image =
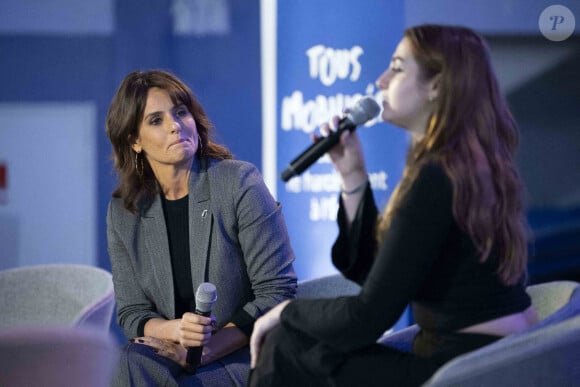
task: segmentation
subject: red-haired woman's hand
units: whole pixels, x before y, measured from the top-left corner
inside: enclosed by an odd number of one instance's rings
[[[328,154],[335,167],[342,177],[344,189],[349,190],[358,186],[367,179],[367,174],[364,157],[361,144],[358,136],[356,132],[345,131],[341,136],[340,142],[328,151]],[[312,137],[313,141],[317,141],[333,132],[338,125],[340,117],[334,116],[330,122],[323,124],[320,128],[321,136],[313,135]]]

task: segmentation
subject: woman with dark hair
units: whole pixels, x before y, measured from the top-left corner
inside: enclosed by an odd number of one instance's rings
[[[537,322],[537,315],[525,290],[527,251],[527,230],[523,210],[521,183],[514,162],[514,154],[518,139],[517,128],[500,92],[483,39],[469,28],[423,25],[406,30],[392,57],[390,67],[375,81],[383,96],[382,119],[408,131],[413,139],[402,178],[381,216],[376,209],[357,133],[346,132],[329,154],[342,179],[338,221],[340,232],[332,250],[333,264],[348,278],[362,284],[361,292],[356,296],[331,299],[285,301],[257,320],[251,342],[253,372],[250,385],[257,386],[326,385],[331,386],[420,386],[443,364],[456,356],[491,343],[504,336],[524,330]],[[410,354],[377,343],[377,339],[396,322],[409,302],[420,329]],[[326,125],[320,129],[326,133],[331,129]]]
[[[113,147],[114,165],[120,181],[109,205],[107,220],[108,249],[111,261],[117,306],[117,320],[131,342],[124,347],[114,385],[127,386],[184,384],[209,386],[238,385],[247,381],[250,360],[247,346],[256,318],[280,302],[295,296],[296,278],[292,264],[294,257],[279,204],[274,201],[256,168],[248,163],[233,160],[230,151],[210,140],[211,123],[190,89],[174,75],[164,71],[155,70],[128,74],[113,97],[106,120],[106,131]],[[195,314],[195,290],[203,282],[215,283],[218,296],[210,317]],[[194,376],[190,375],[198,364],[186,364],[187,348],[203,346],[199,367]]]

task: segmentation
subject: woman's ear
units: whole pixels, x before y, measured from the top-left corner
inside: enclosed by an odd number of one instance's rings
[[[441,75],[440,74],[436,74],[429,80],[428,85],[428,97],[429,101],[432,101],[438,98],[439,94],[440,86]]]
[[[128,140],[131,145],[132,149],[137,153],[141,153],[142,149],[142,145],[141,147],[139,138],[133,140],[132,136],[129,136]]]

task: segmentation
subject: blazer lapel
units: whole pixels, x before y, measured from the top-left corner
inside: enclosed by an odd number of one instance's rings
[[[192,280],[195,292],[200,283],[208,281],[207,264],[209,258],[211,230],[213,219],[211,208],[209,179],[207,175],[207,160],[203,159],[200,161],[196,158],[194,162],[190,179],[189,194],[189,205],[191,209],[189,219],[189,226],[190,234],[189,238],[191,259],[191,268]]]
[[[143,269],[152,271],[157,292],[157,297],[164,299],[158,306],[163,305],[167,307],[169,316],[175,316],[175,301],[172,268],[169,246],[167,235],[167,230],[160,196],[157,195],[152,204],[143,214],[142,219],[143,226],[141,231],[140,240],[145,241],[146,251],[150,252],[149,256],[152,260],[149,267]]]

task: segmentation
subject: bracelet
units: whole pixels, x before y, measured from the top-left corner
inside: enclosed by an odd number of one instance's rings
[[[350,195],[363,191],[366,187],[368,183],[368,179],[363,182],[363,183],[351,190],[347,191],[341,188],[341,194],[343,194],[347,196]]]

